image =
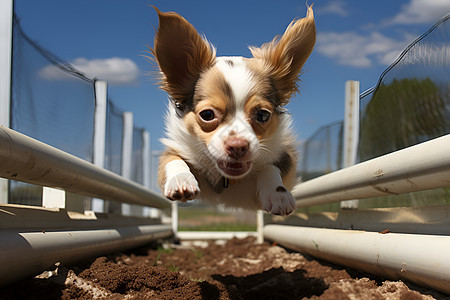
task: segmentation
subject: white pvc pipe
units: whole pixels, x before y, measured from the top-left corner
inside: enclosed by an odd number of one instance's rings
[[[13,0],[4,0],[0,2],[0,125],[8,127],[10,126],[10,113],[11,91],[11,80],[12,58],[12,42],[13,20]],[[8,199],[8,180],[0,178],[0,203],[7,203]]]
[[[55,267],[55,263],[69,264],[89,258],[141,246],[152,241],[173,236],[169,225],[145,225],[103,229],[53,231],[48,232],[40,231],[23,232],[16,230],[5,230],[0,232],[0,287],[27,277],[34,276],[50,268]]]
[[[133,204],[137,204],[159,208],[169,208],[171,204],[158,194],[136,183],[126,179],[110,171],[98,167],[93,164],[5,127],[0,126],[0,177],[27,182],[38,185],[60,188],[71,192],[93,197]]]
[[[309,254],[318,258],[326,260],[336,264],[342,265],[396,280],[401,279],[412,281],[420,285],[427,286],[445,293],[450,294],[450,236],[442,236],[407,234],[397,234],[393,233],[383,234],[372,232],[349,230],[343,230],[277,225],[268,225],[263,229],[265,238],[297,251]]]
[[[370,160],[299,184],[293,188],[293,194],[299,207],[337,202],[344,200],[357,199],[400,194],[430,189],[446,187],[450,186],[450,134]]]

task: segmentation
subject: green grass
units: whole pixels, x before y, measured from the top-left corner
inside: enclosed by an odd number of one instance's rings
[[[173,263],[170,265],[166,266],[167,269],[173,272],[177,272],[179,271],[179,267],[178,267]]]
[[[195,218],[201,216],[227,216],[227,214],[225,213],[218,212],[214,210],[210,209],[203,209],[201,208],[197,209],[190,208],[186,209],[179,209],[178,213],[180,219],[184,219]]]

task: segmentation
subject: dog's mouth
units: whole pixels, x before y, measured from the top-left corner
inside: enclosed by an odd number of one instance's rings
[[[243,162],[232,162],[223,160],[219,160],[218,159],[217,164],[220,170],[224,172],[226,175],[234,177],[238,177],[243,175],[247,173],[251,166],[251,161]]]

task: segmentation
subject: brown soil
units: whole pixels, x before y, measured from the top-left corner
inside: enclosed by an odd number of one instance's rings
[[[211,242],[205,245],[191,244],[174,248],[149,247],[106,257],[100,257],[88,263],[68,268],[60,266],[54,271],[48,272],[0,290],[0,299],[231,299],[399,299],[404,300],[427,299],[449,299],[440,293],[400,281],[387,281],[312,259],[269,243],[257,244],[252,237],[241,240],[235,239],[223,243]]]

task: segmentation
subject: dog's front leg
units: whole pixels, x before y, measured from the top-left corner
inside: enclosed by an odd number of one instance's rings
[[[276,215],[287,215],[296,210],[296,205],[294,197],[286,188],[283,184],[279,168],[273,165],[268,165],[258,174],[257,181],[257,193],[262,205],[262,209]]]
[[[177,200],[183,202],[196,198],[200,192],[197,180],[190,170],[188,165],[179,157],[172,155],[163,155],[161,158],[159,170],[159,181],[165,197],[171,200]]]

